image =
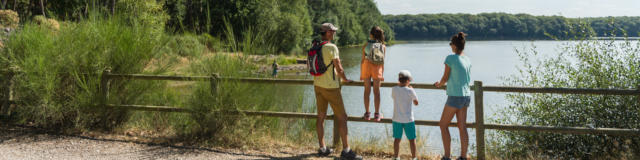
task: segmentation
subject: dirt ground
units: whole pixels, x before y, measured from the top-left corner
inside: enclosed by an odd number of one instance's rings
[[[316,157],[314,149],[308,148],[294,148],[290,147],[266,149],[262,151],[244,149],[222,148],[209,148],[177,146],[165,144],[157,144],[132,140],[136,138],[128,137],[108,136],[108,139],[103,136],[69,135],[53,134],[43,131],[27,127],[11,126],[2,125],[0,128],[0,159],[9,159],[13,160],[22,159],[63,159],[67,160],[80,159],[94,159],[98,160],[103,159],[335,159],[340,155],[336,152],[330,157]],[[382,159],[375,157],[369,157],[365,156],[365,159]]]

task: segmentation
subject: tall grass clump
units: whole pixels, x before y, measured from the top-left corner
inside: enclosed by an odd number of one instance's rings
[[[275,133],[281,133],[282,130],[278,130],[273,127],[280,126],[282,121],[275,118],[269,118],[230,114],[236,112],[245,110],[266,111],[270,110],[285,111],[286,108],[297,109],[301,103],[301,97],[295,96],[280,97],[279,90],[284,90],[289,93],[301,92],[293,88],[278,86],[271,84],[256,84],[240,82],[232,80],[218,80],[213,87],[211,82],[199,82],[194,85],[192,95],[185,103],[186,107],[194,111],[188,115],[190,120],[187,125],[182,125],[177,128],[178,136],[189,139],[206,140],[213,140],[216,144],[229,145],[243,145],[250,144],[259,140],[265,135],[269,135]],[[210,75],[215,73],[222,77],[254,77],[253,72],[259,67],[240,55],[234,55],[218,53],[208,57],[199,62],[192,64],[191,69],[192,73],[198,75]],[[289,99],[283,103],[281,99]]]
[[[125,110],[99,107],[99,92],[100,74],[106,69],[110,69],[114,73],[160,73],[164,67],[158,67],[154,70],[145,70],[153,59],[161,58],[157,52],[160,36],[154,33],[152,28],[141,25],[125,23],[123,19],[118,16],[110,18],[100,18],[92,15],[92,18],[75,23],[63,23],[59,31],[53,31],[49,28],[37,25],[31,22],[27,22],[22,29],[11,35],[7,41],[6,48],[2,51],[3,57],[8,57],[8,62],[18,70],[15,80],[17,99],[22,103],[17,111],[21,123],[31,122],[38,126],[50,128],[110,129],[119,126],[126,118],[129,113]],[[123,104],[131,104],[140,98],[144,91],[158,86],[157,82],[144,82],[120,80],[110,82],[110,94],[108,103]]]
[[[607,34],[611,39],[592,39],[596,36],[586,23],[567,32],[574,35],[573,41],[565,41],[557,55],[550,57],[540,57],[535,49],[518,51],[522,63],[520,74],[512,76],[507,85],[535,87],[601,88],[614,89],[637,89],[640,83],[640,41],[625,38],[621,41],[613,39],[617,32],[623,32],[625,36],[624,30],[614,30]],[[640,128],[640,106],[637,96],[595,95],[553,94],[508,94],[507,99],[513,103],[503,111],[502,116],[494,121],[502,123],[532,125],[598,128]],[[499,131],[494,138],[494,155],[502,155],[502,158],[533,157],[548,159],[640,159],[640,137],[636,136],[590,135],[581,135],[546,133]]]

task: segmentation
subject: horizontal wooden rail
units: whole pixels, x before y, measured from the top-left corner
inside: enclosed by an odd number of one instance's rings
[[[599,134],[616,135],[620,136],[625,135],[633,135],[640,136],[640,129],[630,129],[608,128],[597,128],[575,127],[560,127],[548,126],[526,125],[493,124],[484,124],[485,129],[501,130],[522,131],[543,132],[547,132],[571,134]],[[282,118],[293,118],[314,119],[318,116],[314,113],[279,112],[266,111],[225,111],[225,113],[239,115],[239,114],[255,116],[277,117]],[[186,108],[182,108],[165,106],[132,105],[119,105],[109,104],[108,107],[117,107],[126,108],[131,110],[146,111],[173,112],[191,113],[192,111]],[[357,122],[380,123],[392,123],[391,118],[384,118],[379,122],[361,119],[363,117],[348,116],[348,121]],[[415,125],[432,126],[439,126],[439,121],[431,120],[415,120]],[[476,128],[476,123],[467,123],[467,128]],[[457,125],[456,121],[449,124],[450,127],[454,127]],[[330,115],[325,118],[333,120],[336,117]]]
[[[640,95],[640,90],[634,89],[600,89],[578,88],[551,88],[529,87],[519,87],[497,86],[483,86],[483,91],[487,92],[505,92],[528,93],[547,93],[570,94],[588,94],[611,95]],[[162,80],[185,81],[206,81],[214,79],[212,76],[180,76],[158,75],[128,74],[108,74],[108,78],[132,79],[147,80]],[[255,83],[291,84],[308,85],[312,85],[314,80],[290,79],[273,79],[251,78],[242,78],[222,77],[217,79],[222,80]],[[437,88],[434,84],[424,83],[412,83],[411,86],[418,89],[434,89],[443,90],[447,88],[445,87]],[[359,81],[355,81],[353,82],[343,83],[342,86],[363,86],[365,82]],[[382,82],[381,87],[392,87],[398,84],[394,82]],[[472,89],[475,89],[475,86],[471,86]]]

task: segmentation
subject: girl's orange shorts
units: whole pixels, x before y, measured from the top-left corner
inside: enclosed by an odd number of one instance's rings
[[[383,64],[377,65],[370,62],[369,60],[365,59],[363,63],[361,65],[361,71],[360,80],[367,80],[371,78],[372,79],[377,80],[384,81],[383,73],[384,69],[384,65]]]

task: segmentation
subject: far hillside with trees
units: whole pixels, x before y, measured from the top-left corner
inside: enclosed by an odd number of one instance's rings
[[[637,37],[640,30],[640,17],[609,17],[587,18],[568,18],[560,16],[535,16],[527,14],[485,13],[479,14],[430,14],[408,15],[384,15],[384,19],[395,32],[396,39],[407,40],[443,40],[460,31],[467,33],[470,39],[480,39],[495,40],[510,39],[514,40],[553,39],[549,36],[567,35],[563,33],[579,22],[587,22],[599,37],[608,37],[607,33],[615,28],[620,28],[626,30],[626,32],[619,32],[614,36],[626,36]],[[557,37],[565,39],[567,37]]]

